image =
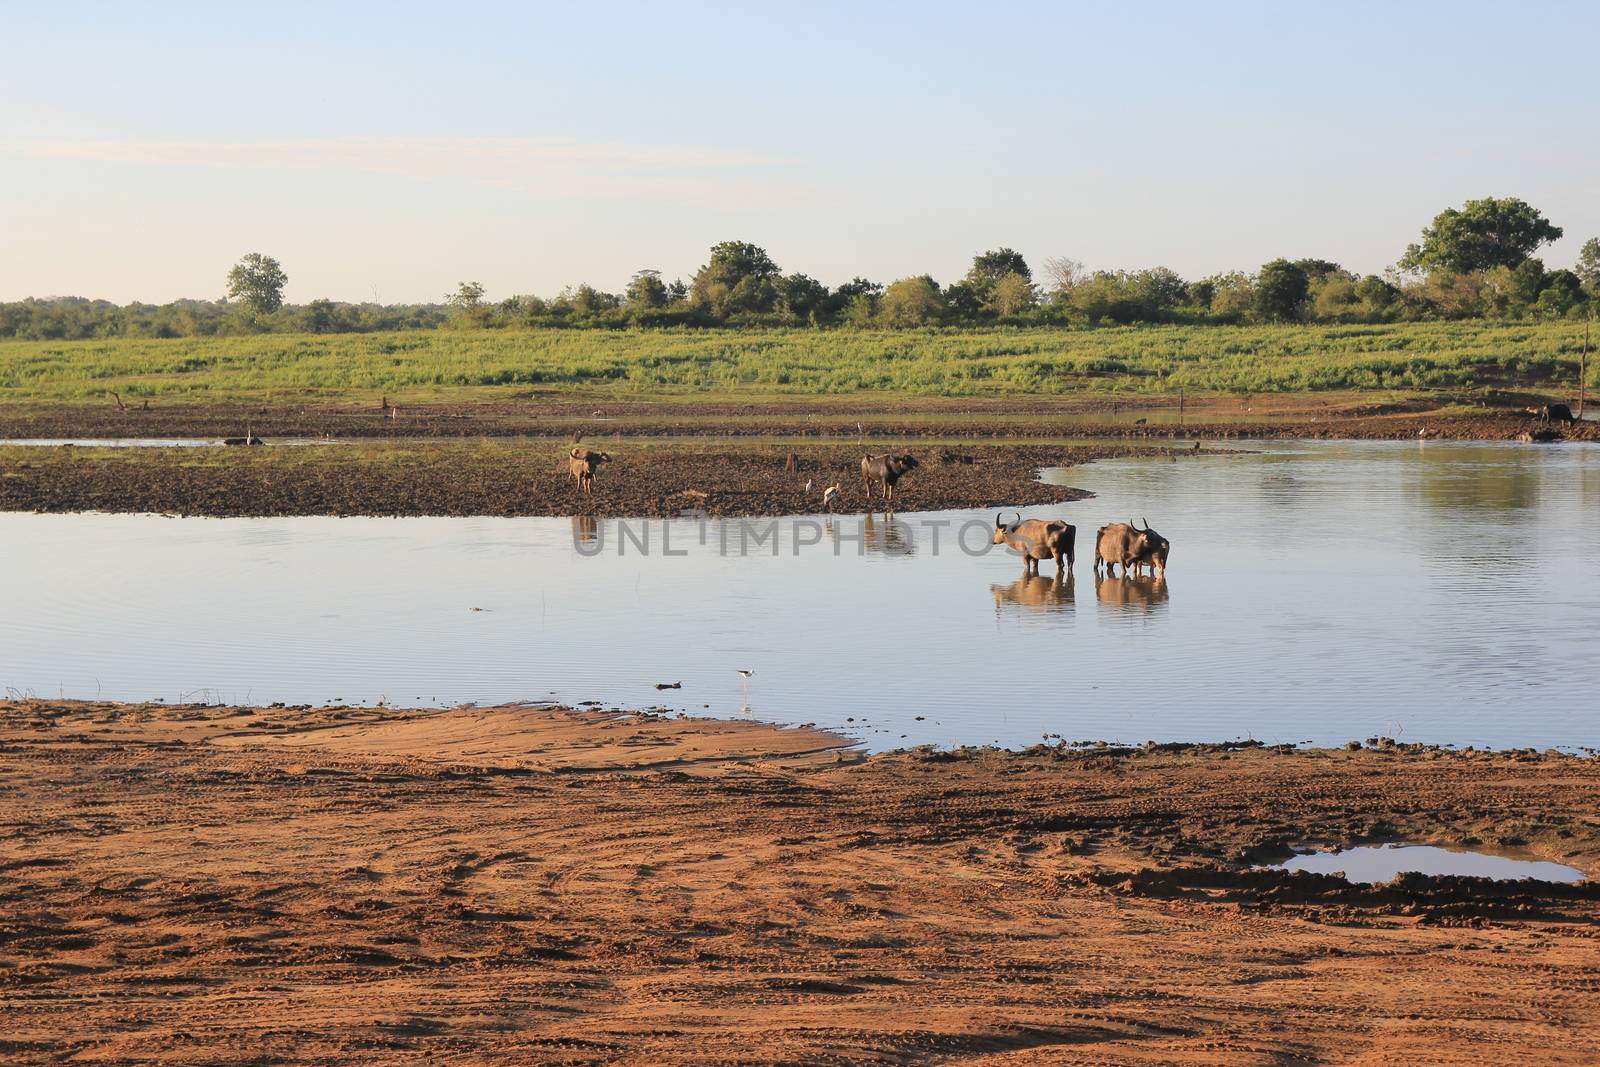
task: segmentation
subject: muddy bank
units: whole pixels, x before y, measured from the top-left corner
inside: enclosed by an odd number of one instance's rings
[[[1055,1063],[1480,1062],[1588,1063],[1600,1055],[1600,888],[1413,878],[1373,887],[1248,869],[1294,841],[1342,843],[1400,835],[1442,844],[1515,846],[1595,872],[1600,862],[1600,765],[1570,756],[1371,747],[1312,751],[1188,745],[893,754],[866,759],[813,731],[519,708],[431,711],[0,702],[0,775],[8,833],[0,841],[0,1046],[9,1060],[367,1062],[428,1058],[446,1062],[857,1063],[1044,1061]]]
[[[874,395],[741,399],[668,396],[653,399],[533,394],[455,401],[374,396],[369,403],[340,403],[292,398],[246,403],[155,402],[151,407],[118,408],[107,402],[48,403],[20,401],[0,404],[0,439],[156,437],[219,439],[255,434],[268,438],[394,438],[531,437],[565,441],[575,433],[645,437],[799,437],[819,440],[903,437],[1176,439],[1299,438],[1404,439],[1423,433],[1447,439],[1504,441],[1539,426],[1523,409],[1549,400],[1534,394],[1503,394],[1492,402],[1446,394],[1409,399],[1377,399],[1357,393],[1193,396],[1181,407],[1172,396],[903,397]],[[1570,440],[1600,440],[1600,422],[1556,426]]]
[[[201,449],[0,448],[0,510],[62,512],[91,510],[217,516],[337,515],[432,515],[661,517],[697,508],[712,516],[760,516],[821,512],[823,487],[836,481],[842,488],[835,510],[846,514],[870,509],[859,471],[861,445],[807,444],[788,446],[707,442],[643,444],[588,437],[588,445],[613,456],[597,471],[593,495],[582,495],[567,469],[566,442],[498,442]],[[1037,470],[1147,451],[1146,447],[1114,444],[978,446],[901,443],[894,450],[916,455],[922,464],[896,487],[897,511],[1045,505],[1083,498],[1084,491],[1039,483]],[[1197,456],[1192,449],[1171,452],[1175,460]],[[797,470],[785,470],[789,452],[797,453]]]

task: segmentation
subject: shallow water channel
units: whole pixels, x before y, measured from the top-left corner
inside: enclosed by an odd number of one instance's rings
[[[820,724],[881,748],[931,742],[1024,745],[1048,736],[1126,741],[1241,738],[1331,744],[1378,735],[1438,743],[1572,748],[1600,744],[1600,712],[1589,682],[1600,665],[1600,447],[1428,442],[1260,443],[1256,455],[1116,460],[1044,475],[1097,492],[1098,497],[1029,514],[1061,514],[1080,526],[1075,580],[1020,580],[1020,562],[1000,548],[982,552],[993,512],[718,523],[547,519],[189,519],[120,515],[0,515],[0,573],[7,609],[0,618],[0,686],[48,697],[422,704],[558,699]],[[1096,525],[1144,516],[1174,544],[1167,580],[1096,583],[1091,566]]]

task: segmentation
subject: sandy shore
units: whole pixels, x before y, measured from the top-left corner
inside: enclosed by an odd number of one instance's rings
[[[10,1062],[128,1062],[757,1063],[1595,1063],[1600,1053],[1600,888],[1415,878],[1375,887],[1249,869],[1292,843],[1389,837],[1518,849],[1600,870],[1600,767],[1594,760],[1529,753],[1459,753],[1392,746],[1306,751],[1211,746],[895,754],[866,758],[817,730],[526,708],[412,711],[0,702],[0,893],[0,1053]]]

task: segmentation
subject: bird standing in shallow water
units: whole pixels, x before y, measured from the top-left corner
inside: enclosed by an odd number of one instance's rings
[[[823,501],[827,509],[831,514],[834,502],[838,497],[841,491],[841,486],[836,483],[826,488],[823,493]]]
[[[813,480],[808,478],[804,488],[805,493],[808,495],[813,491],[814,487]]]

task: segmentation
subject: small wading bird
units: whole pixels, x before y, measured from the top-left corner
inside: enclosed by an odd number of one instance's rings
[[[813,491],[814,487],[813,480],[808,478],[807,482],[805,483],[804,490],[808,496]]]
[[[833,509],[833,504],[838,497],[841,491],[841,486],[836,483],[826,488],[823,493],[823,502],[827,510],[831,513]]]

